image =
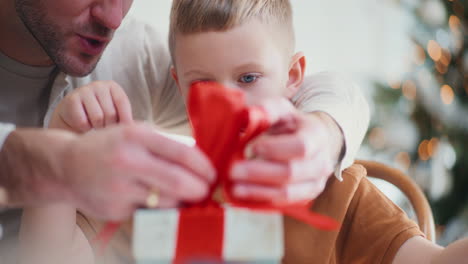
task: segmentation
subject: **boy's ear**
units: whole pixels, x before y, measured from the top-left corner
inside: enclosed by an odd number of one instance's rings
[[[304,55],[302,52],[298,52],[292,57],[291,62],[289,68],[288,79],[286,93],[286,97],[289,99],[293,97],[300,88],[303,82],[305,73],[306,65],[306,60]]]
[[[177,74],[175,69],[174,66],[171,66],[171,70],[170,68],[172,77],[174,79],[178,87],[179,85],[179,83]]]
[[[171,75],[174,80],[176,83],[178,89],[180,93],[181,94],[183,95],[182,91],[180,87],[178,78],[176,70],[174,66],[171,66]]]

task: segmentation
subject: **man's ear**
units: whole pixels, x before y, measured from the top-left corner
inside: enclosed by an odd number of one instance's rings
[[[306,65],[306,60],[304,55],[302,52],[298,52],[292,57],[291,62],[289,67],[288,80],[286,90],[286,94],[285,94],[288,99],[291,99],[296,93],[300,88],[303,82],[305,73]]]

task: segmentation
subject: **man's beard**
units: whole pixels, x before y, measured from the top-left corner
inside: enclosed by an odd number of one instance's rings
[[[66,33],[61,30],[61,27],[48,20],[45,12],[46,7],[42,5],[42,0],[16,0],[15,3],[16,12],[28,30],[41,46],[49,57],[61,71],[67,74],[78,77],[86,76],[94,70],[99,60],[101,55],[97,59],[93,59],[91,55],[82,54],[74,56],[66,53]],[[111,30],[98,24],[82,25],[83,32],[87,32],[95,35],[109,37],[111,34]],[[79,56],[89,60],[89,63],[83,62],[83,59],[78,57]]]

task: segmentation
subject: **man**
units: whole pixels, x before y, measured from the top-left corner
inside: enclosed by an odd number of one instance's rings
[[[156,124],[161,131],[186,132],[187,125],[183,101],[169,75],[170,59],[163,40],[148,26],[129,20],[117,31],[131,5],[132,0],[0,0],[0,86],[0,184],[3,188],[3,203],[10,207],[38,206],[59,202],[71,203],[89,215],[103,219],[123,219],[154,195],[154,186],[161,174],[172,174],[176,178],[177,194],[159,194],[160,206],[172,205],[180,201],[198,200],[204,196],[215,173],[205,156],[197,149],[187,147],[154,132],[154,128],[144,124],[131,122],[80,135],[60,130],[47,130],[36,128],[47,125],[53,110],[64,95],[81,86],[122,86],[131,101],[142,102],[131,107],[134,120],[145,120]],[[323,189],[326,181],[336,167],[338,178],[342,169],[350,165],[364,135],[368,122],[367,106],[359,91],[345,81],[330,75],[323,74],[310,77],[293,102],[308,115],[292,111],[288,107],[280,108],[265,106],[272,116],[294,116],[299,123],[297,131],[284,135],[266,134],[251,145],[254,156],[263,158],[247,161],[234,167],[233,178],[244,179],[236,185],[248,193],[255,193],[263,199],[282,196],[285,201],[301,198],[315,198]],[[109,120],[85,120],[82,125],[97,128],[120,121],[117,116]],[[275,174],[274,184],[262,182],[261,177],[274,171],[281,171]],[[17,223],[17,216],[8,211],[1,218]],[[5,227],[8,232],[14,228]]]

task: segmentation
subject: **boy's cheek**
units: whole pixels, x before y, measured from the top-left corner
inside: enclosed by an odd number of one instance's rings
[[[281,89],[278,87],[268,86],[270,87],[264,87],[256,89],[244,90],[246,94],[246,100],[248,105],[256,105],[260,104],[264,101],[269,99],[281,97],[284,97],[284,90],[286,89]]]

